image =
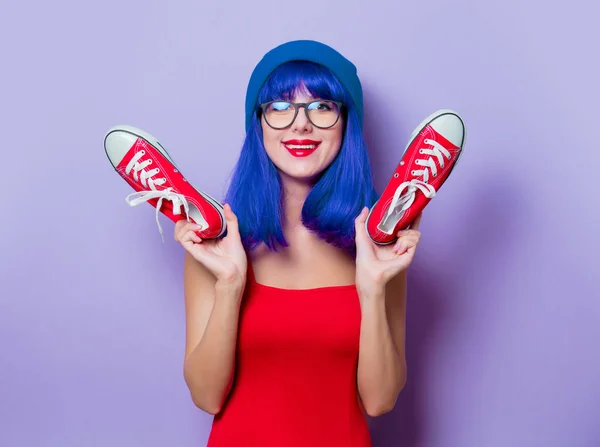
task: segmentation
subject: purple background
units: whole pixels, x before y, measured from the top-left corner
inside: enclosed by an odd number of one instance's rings
[[[599,96],[597,5],[575,1],[553,6],[546,2],[490,2],[430,0],[426,2],[299,1],[207,2],[194,1],[58,2],[3,2],[0,6],[0,122],[3,160],[0,223],[0,444],[4,447],[202,446],[206,442],[212,418],[193,406],[183,379],[184,315],[182,288],[182,249],[172,239],[173,224],[161,215],[167,242],[162,245],[150,205],[130,209],[123,200],[131,189],[112,169],[101,147],[105,131],[115,124],[128,123],[158,136],[193,184],[220,198],[242,142],[244,93],[252,69],[264,52],[287,39],[314,38],[336,47],[357,65],[365,89],[367,136],[379,190],[385,185],[412,129],[437,108],[453,108],[462,114],[468,126],[467,153],[424,216],[422,242],[411,273],[408,318],[408,383],[392,413],[370,420],[375,446],[480,447],[533,446],[589,447],[600,445],[600,362],[597,345],[600,335],[600,307],[598,265],[599,199],[592,180],[600,161],[597,111]]]

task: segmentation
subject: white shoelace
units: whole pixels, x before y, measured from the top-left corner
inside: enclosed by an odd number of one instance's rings
[[[152,163],[152,159],[148,159],[141,162],[138,161],[145,155],[145,151],[141,149],[132,159],[126,167],[125,172],[128,175],[132,175],[135,180],[151,190],[136,192],[128,195],[125,200],[132,207],[148,201],[152,199],[159,199],[156,206],[156,220],[162,240],[164,241],[163,231],[159,221],[159,214],[163,200],[168,200],[172,202],[173,206],[173,214],[177,215],[181,213],[181,208],[183,207],[188,221],[190,221],[189,212],[189,204],[184,195],[173,192],[172,187],[159,190],[155,187],[166,183],[166,178],[155,178],[153,177],[161,171],[157,168],[150,170],[145,169]],[[208,226],[205,222],[197,222],[205,228]]]
[[[422,177],[422,180],[415,178],[409,181],[403,182],[396,190],[391,203],[385,216],[384,221],[388,219],[393,214],[399,215],[409,208],[413,203],[415,199],[418,189],[428,198],[432,198],[436,196],[436,191],[434,187],[428,183],[430,176],[430,169],[433,177],[437,177],[437,166],[433,157],[436,157],[440,167],[444,169],[445,163],[444,156],[449,160],[451,155],[449,151],[436,141],[429,139],[425,139],[424,143],[434,146],[431,149],[421,148],[418,153],[428,155],[430,157],[415,160],[415,164],[422,166],[423,169],[411,171],[412,177]]]

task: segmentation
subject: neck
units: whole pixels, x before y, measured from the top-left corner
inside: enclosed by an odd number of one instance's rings
[[[313,184],[308,181],[289,177],[282,173],[280,173],[283,191],[283,209],[285,217],[285,227],[289,228],[293,228],[301,224],[301,220],[302,208],[306,199],[312,188]]]

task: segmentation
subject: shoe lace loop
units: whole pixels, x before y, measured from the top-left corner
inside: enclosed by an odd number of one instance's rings
[[[152,164],[152,159],[141,160],[145,154],[144,149],[135,154],[125,168],[125,173],[133,177],[135,181],[137,181],[148,190],[131,193],[125,199],[128,204],[133,207],[153,199],[159,199],[156,206],[156,220],[162,240],[164,241],[163,230],[159,221],[159,214],[163,201],[167,200],[172,202],[173,214],[177,215],[181,214],[182,208],[185,212],[187,221],[190,222],[189,211],[189,203],[185,196],[174,191],[172,187],[158,189],[157,186],[161,186],[166,182],[166,178],[158,178],[155,176],[161,172],[159,168],[147,170],[148,166]],[[202,230],[209,226],[206,221],[196,222],[202,226]]]
[[[404,212],[413,204],[417,192],[421,191],[427,198],[431,198],[435,197],[436,193],[434,186],[428,183],[431,177],[436,177],[438,173],[438,164],[441,168],[445,168],[445,159],[450,159],[451,155],[449,151],[436,141],[431,139],[425,139],[424,144],[432,146],[429,148],[420,148],[418,153],[428,156],[415,159],[414,163],[423,168],[411,170],[412,179],[402,183],[397,187],[389,207],[378,229],[390,235],[396,224]]]

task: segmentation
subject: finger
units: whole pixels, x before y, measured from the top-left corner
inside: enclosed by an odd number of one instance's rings
[[[394,252],[397,254],[402,254],[406,252],[411,248],[416,247],[417,243],[418,245],[419,237],[417,236],[408,236],[398,239],[394,246]]]
[[[181,230],[185,225],[187,223],[185,219],[181,219],[175,223],[175,233],[179,233]]]
[[[396,244],[398,244],[402,242],[403,241],[408,241],[415,244],[419,242],[420,238],[420,233],[408,233],[401,236],[401,237],[397,239]]]
[[[191,230],[187,230],[189,231],[185,232],[181,239],[182,243],[190,241],[198,244],[202,242],[202,239],[198,236],[196,232]]]
[[[355,219],[355,228],[358,234],[360,229],[360,233],[366,233],[365,226],[365,224],[369,211],[368,207],[364,207],[359,214]]]
[[[231,208],[229,204],[224,204],[224,214],[226,221],[228,233],[233,232],[239,236],[239,230],[238,221],[237,217]]]
[[[419,229],[420,224],[422,216],[422,211],[413,221],[410,226],[410,229],[417,230]]]
[[[188,222],[184,220],[181,220],[176,223],[175,236],[175,241],[181,241],[184,236],[189,232],[194,232],[202,230],[202,226],[192,222]]]
[[[196,230],[203,227],[202,226],[192,221],[189,221],[185,219],[181,219],[175,223],[175,231],[178,232],[194,230]]]
[[[359,244],[368,239],[368,237],[365,224],[369,211],[368,207],[364,207],[359,214],[355,219],[355,227],[356,239],[360,242],[356,242]]]
[[[406,251],[407,245],[406,238],[401,238],[403,239],[398,239],[394,246],[393,250],[395,254],[402,254]]]
[[[396,267],[397,271],[403,270],[409,267],[415,254],[415,247],[410,247],[403,253],[398,255],[389,262]]]
[[[176,241],[180,241],[181,237],[184,233],[183,229],[185,228],[186,222],[185,220],[180,220],[175,223],[174,234],[174,238]]]
[[[355,223],[359,224],[362,223],[364,224],[368,215],[369,209],[368,207],[363,207],[363,208],[359,214],[355,219]]]
[[[396,234],[397,238],[401,238],[411,236],[416,236],[420,237],[422,235],[421,234],[418,230],[412,229],[405,229],[407,230],[402,230],[400,231]]]

